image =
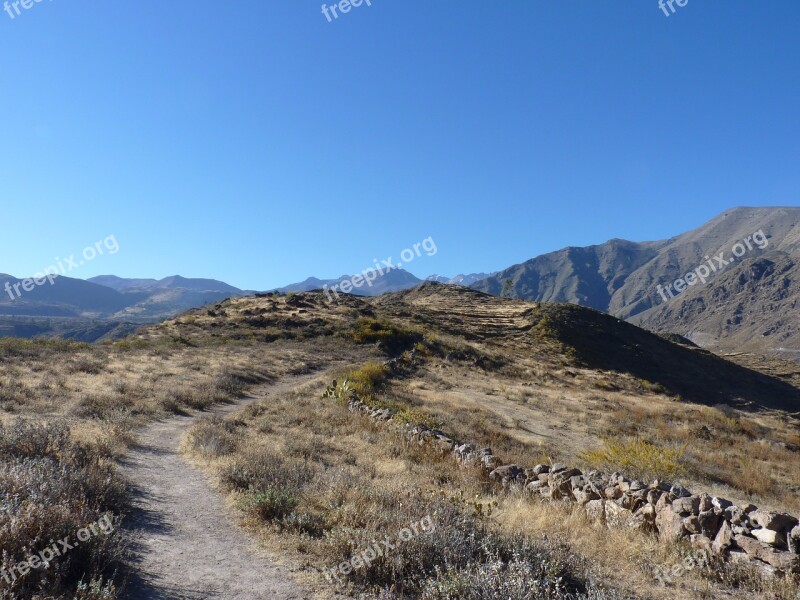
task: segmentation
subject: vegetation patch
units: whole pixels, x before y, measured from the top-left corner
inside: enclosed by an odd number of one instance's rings
[[[685,447],[666,447],[653,444],[639,438],[626,439],[618,438],[603,438],[603,447],[583,452],[579,457],[591,467],[607,471],[620,471],[627,475],[647,482],[656,479],[668,481],[673,481],[686,474],[685,461]]]

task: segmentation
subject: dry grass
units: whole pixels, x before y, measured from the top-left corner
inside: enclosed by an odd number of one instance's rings
[[[747,412],[686,402],[653,378],[588,366],[585,351],[578,360],[578,339],[562,344],[559,312],[526,303],[452,292],[455,299],[414,293],[371,300],[348,298],[332,306],[315,294],[234,299],[180,316],[116,343],[94,346],[57,342],[0,341],[0,424],[21,415],[68,424],[70,444],[86,448],[105,465],[125,451],[137,427],[151,419],[234,400],[251,385],[313,371],[342,355],[357,357],[361,367],[337,374],[372,405],[399,410],[398,420],[438,425],[453,437],[491,447],[503,460],[525,465],[558,460],[577,465],[588,462],[647,476],[675,477],[694,488],[704,488],[732,499],[797,511],[800,507],[800,455],[792,449],[800,443],[796,420],[782,412]],[[651,538],[628,532],[596,532],[572,510],[530,503],[514,495],[498,495],[479,472],[455,469],[450,458],[405,443],[402,438],[351,414],[333,400],[321,400],[323,383],[272,402],[255,403],[236,418],[203,420],[193,428],[184,448],[214,474],[264,542],[320,568],[343,561],[371,537],[391,533],[432,513],[441,518],[439,531],[453,533],[409,545],[394,558],[344,577],[344,587],[429,598],[540,597],[523,582],[561,575],[571,591],[584,594],[603,581],[644,597],[791,597],[796,589],[727,568],[687,575],[678,588],[662,589],[652,576],[653,569],[680,565],[683,549],[657,546]],[[481,508],[497,502],[492,518],[476,515],[476,501]],[[481,539],[490,552],[482,552],[468,540]],[[390,356],[398,359],[390,372],[381,361]]]

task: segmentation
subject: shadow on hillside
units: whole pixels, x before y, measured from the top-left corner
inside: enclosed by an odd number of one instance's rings
[[[706,405],[727,404],[746,410],[774,409],[791,412],[800,411],[800,389],[781,380],[730,362],[707,351],[675,343],[606,314],[568,305],[550,305],[547,310],[550,323],[560,341],[574,349],[576,358],[582,363],[592,368],[628,373],[638,378],[662,385],[670,394],[679,395],[685,400]]]

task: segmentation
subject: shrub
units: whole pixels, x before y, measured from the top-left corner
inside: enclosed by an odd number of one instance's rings
[[[298,503],[298,499],[290,493],[282,489],[267,489],[266,491],[250,494],[246,497],[243,503],[243,507],[247,510],[255,514],[262,519],[269,521],[281,520],[290,515],[296,507]]]
[[[392,355],[398,355],[406,350],[410,350],[415,344],[423,340],[423,335],[419,332],[397,325],[385,320],[365,318],[358,320],[352,328],[343,334],[357,344],[378,344],[383,350]]]
[[[619,470],[632,477],[645,480],[659,479],[668,480],[673,480],[685,474],[684,456],[685,452],[685,446],[675,447],[665,447],[652,444],[640,438],[623,439],[617,438],[603,438],[603,448],[586,451],[579,457],[592,467],[604,470]]]
[[[63,424],[41,425],[19,420],[9,426],[0,427],[0,570],[7,570],[43,550],[55,540],[75,536],[77,531],[111,514],[124,511],[127,505],[127,490],[112,466],[94,451],[71,442],[69,429]],[[115,591],[111,582],[124,554],[124,540],[116,530],[107,535],[95,536],[54,560],[48,569],[31,570],[28,574],[13,581],[0,580],[0,598],[83,598],[89,600],[114,597]],[[115,528],[119,523],[119,518],[112,518]]]
[[[238,444],[238,428],[235,422],[222,419],[218,416],[201,419],[191,429],[187,438],[188,443],[191,448],[206,458],[216,458],[231,454],[236,451]]]

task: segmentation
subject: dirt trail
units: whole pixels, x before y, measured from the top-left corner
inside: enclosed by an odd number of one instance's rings
[[[272,563],[239,528],[220,494],[213,489],[205,475],[186,461],[178,450],[183,435],[200,414],[178,416],[150,425],[140,432],[137,444],[121,463],[122,473],[135,485],[134,513],[127,526],[134,539],[137,558],[133,566],[139,574],[129,585],[124,597],[131,600],[169,599],[270,600],[298,600],[315,597],[312,592],[295,582],[289,569]],[[227,414],[240,410],[252,402],[300,387],[321,375],[315,374],[264,385],[254,389],[251,396],[231,405],[222,405],[202,414]]]

